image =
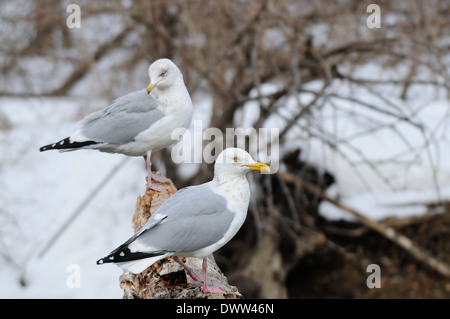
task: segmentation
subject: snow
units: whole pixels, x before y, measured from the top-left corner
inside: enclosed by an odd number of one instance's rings
[[[133,234],[131,223],[137,196],[145,191],[145,174],[144,161],[140,158],[131,158],[111,177],[98,194],[41,259],[39,255],[50,239],[113,168],[124,160],[125,156],[101,153],[96,151],[83,151],[60,153],[52,151],[40,153],[38,147],[69,135],[74,127],[82,102],[57,99],[19,99],[1,98],[0,103],[0,112],[7,116],[12,129],[0,131],[0,144],[3,151],[0,160],[0,203],[0,279],[2,283],[0,298],[122,298],[118,279],[123,270],[110,265],[99,267],[95,261],[103,257]],[[76,274],[71,270],[73,265],[79,266],[79,287],[69,285],[68,280]],[[19,281],[23,281],[27,284],[23,287]]]

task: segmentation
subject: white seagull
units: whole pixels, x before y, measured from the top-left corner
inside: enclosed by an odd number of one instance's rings
[[[172,130],[179,128],[188,128],[191,122],[193,110],[191,98],[185,85],[182,74],[178,67],[170,59],[159,59],[150,65],[149,70],[150,83],[146,89],[133,92],[118,98],[107,108],[90,114],[78,123],[74,132],[68,137],[57,142],[41,147],[40,152],[55,149],[62,151],[68,151],[82,149],[92,149],[110,153],[119,153],[131,156],[144,156],[148,173],[147,182],[148,187],[160,191],[165,191],[164,187],[151,183],[152,178],[164,183],[168,180],[151,173],[151,157],[152,151],[157,151],[169,146],[175,142],[172,138]]]
[[[212,181],[196,186],[192,186],[181,189],[160,206],[143,227],[140,231],[105,257],[97,261],[97,264],[113,263],[133,273],[140,273],[154,263],[169,256],[174,256],[175,261],[181,264],[192,278],[197,281],[203,281],[202,291],[206,293],[215,293],[226,294],[219,288],[207,286],[207,256],[218,250],[234,237],[244,222],[246,217],[250,198],[250,188],[245,174],[251,170],[258,170],[265,173],[270,172],[269,166],[255,162],[247,152],[241,149],[233,148],[226,148],[216,159],[214,170],[214,177]],[[203,258],[203,280],[182,262],[176,257],[194,257]]]

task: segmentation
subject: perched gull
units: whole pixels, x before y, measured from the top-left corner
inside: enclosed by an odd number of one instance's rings
[[[177,128],[188,128],[191,122],[193,109],[191,99],[183,80],[182,74],[178,67],[169,59],[160,59],[151,64],[149,68],[150,83],[147,89],[133,92],[118,98],[107,108],[90,114],[80,121],[72,135],[55,143],[40,147],[40,152],[54,149],[65,151],[81,149],[95,149],[103,152],[124,154],[130,156],[144,156],[148,173],[147,181],[148,187],[160,191],[165,189],[157,184],[150,183],[152,178],[161,182],[168,182],[165,179],[151,173],[151,153],[162,149],[176,142],[171,137],[172,131]]]
[[[262,172],[270,172],[269,167],[264,164],[255,162],[247,152],[241,149],[233,148],[226,148],[216,159],[214,170],[214,177],[212,181],[196,186],[192,186],[181,189],[160,206],[147,222],[141,230],[107,256],[97,261],[97,264],[113,263],[133,273],[140,273],[154,263],[169,256],[174,256],[175,261],[181,264],[192,279],[202,282],[201,278],[176,257],[194,257],[203,258],[203,283],[202,290],[206,293],[225,293],[219,288],[207,286],[207,256],[211,254],[226,244],[238,231],[246,218],[250,196],[249,184],[245,175],[251,170],[258,170]]]

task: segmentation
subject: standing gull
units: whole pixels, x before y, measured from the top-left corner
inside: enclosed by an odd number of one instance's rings
[[[226,244],[229,240],[233,238],[242,225],[246,217],[250,198],[250,188],[245,174],[251,170],[258,170],[262,172],[270,172],[269,167],[264,164],[255,162],[247,152],[241,149],[233,148],[226,148],[216,159],[214,170],[214,177],[212,181],[196,186],[192,186],[181,189],[160,206],[143,227],[140,231],[105,257],[97,261],[97,264],[113,263],[133,273],[140,273],[155,262],[170,256],[174,256],[174,260],[183,266],[188,274],[196,281],[203,281],[202,291],[206,293],[225,293],[219,288],[207,286],[207,256],[211,254]],[[203,280],[182,262],[176,257],[194,257],[203,258]]]
[[[171,137],[173,130],[177,128],[188,128],[192,119],[192,101],[183,80],[182,74],[178,67],[169,59],[160,59],[151,64],[149,68],[150,83],[146,89],[133,92],[118,98],[107,108],[90,114],[78,123],[75,130],[70,136],[55,143],[40,147],[40,152],[55,149],[62,151],[68,151],[82,149],[93,149],[110,153],[119,153],[131,156],[144,156],[148,173],[147,182],[148,187],[160,191],[165,191],[164,187],[151,183],[152,178],[164,183],[166,179],[152,173],[151,168],[151,157],[152,151],[159,151],[175,142]]]

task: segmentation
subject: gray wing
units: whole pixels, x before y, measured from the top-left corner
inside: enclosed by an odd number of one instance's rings
[[[164,113],[157,108],[157,102],[151,95],[147,95],[143,89],[139,91],[133,92],[118,98],[107,108],[103,110],[95,112],[89,115],[80,122],[80,126],[83,136],[94,141],[115,144],[121,144],[133,141],[138,134],[147,129],[153,124],[164,116]]]
[[[167,200],[152,216],[142,230],[138,233],[129,247],[133,246],[138,247],[147,246],[155,248],[158,250],[175,252],[192,251],[208,246],[215,243],[221,239],[228,229],[234,217],[234,213],[228,210],[225,198],[213,192],[206,183],[199,186],[194,186],[185,188],[179,191]]]

